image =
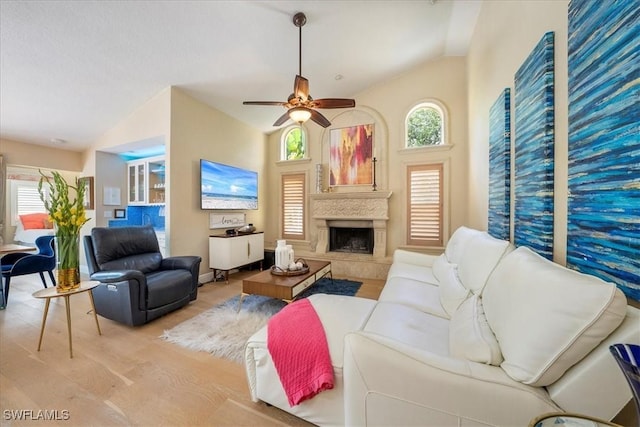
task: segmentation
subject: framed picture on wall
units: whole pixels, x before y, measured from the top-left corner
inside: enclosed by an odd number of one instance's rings
[[[91,210],[95,209],[94,204],[94,177],[82,177],[78,179],[78,184],[85,187],[83,205],[86,210]]]
[[[374,124],[364,124],[349,127],[334,129],[330,131],[330,174],[329,183],[332,186],[351,185],[371,185],[373,182],[373,168],[372,164],[373,152],[373,138]]]

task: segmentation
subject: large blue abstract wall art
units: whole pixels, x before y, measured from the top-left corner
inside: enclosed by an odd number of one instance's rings
[[[510,117],[511,109],[511,89],[506,88],[492,106],[490,110],[489,141],[489,189],[488,212],[488,233],[496,238],[506,240],[510,240],[510,199],[511,139],[510,135],[511,129]]]
[[[628,297],[640,301],[640,50],[639,45],[640,23],[640,2],[635,0],[600,1],[585,0],[572,0],[569,5],[568,52],[569,129],[567,266],[617,284]]]
[[[515,74],[515,111],[514,200],[514,242],[516,246],[526,245],[547,259],[553,259],[554,217],[554,32],[547,32]]]

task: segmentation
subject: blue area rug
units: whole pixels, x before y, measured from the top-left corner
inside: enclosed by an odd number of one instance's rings
[[[208,352],[214,356],[229,359],[242,364],[245,343],[250,337],[267,323],[269,318],[286,306],[286,302],[281,300],[257,295],[244,296],[240,312],[238,308],[240,294],[229,299],[163,333],[161,338],[167,341],[192,350]],[[362,283],[353,281],[327,278],[322,278],[299,295],[298,299],[319,293],[353,296],[357,293]]]
[[[300,299],[308,297],[311,295],[321,293],[338,295],[353,296],[357,293],[362,284],[361,282],[339,279],[333,279],[324,277],[301,293],[296,299]],[[249,312],[259,312],[272,315],[281,310],[287,303],[283,300],[257,295],[248,295],[243,298],[241,310]],[[220,304],[220,306],[237,308],[240,296],[237,295]]]

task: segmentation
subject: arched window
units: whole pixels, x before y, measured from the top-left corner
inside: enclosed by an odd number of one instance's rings
[[[433,102],[424,102],[414,107],[408,114],[406,120],[406,125],[405,148],[415,148],[445,144],[444,111],[442,107]]]
[[[306,133],[302,126],[297,125],[286,129],[282,134],[281,147],[281,160],[298,160],[306,157]]]

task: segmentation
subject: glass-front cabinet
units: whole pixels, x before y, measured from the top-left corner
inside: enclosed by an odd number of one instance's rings
[[[165,162],[164,158],[148,161],[148,172],[149,196],[148,203],[153,204],[165,204]]]
[[[146,162],[142,161],[128,162],[128,204],[142,204],[146,203]]]
[[[128,162],[128,205],[165,204],[165,190],[166,186],[165,179],[165,161],[164,157],[144,159]]]

